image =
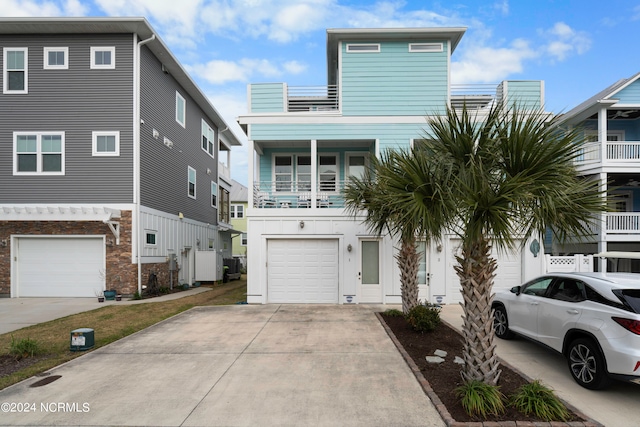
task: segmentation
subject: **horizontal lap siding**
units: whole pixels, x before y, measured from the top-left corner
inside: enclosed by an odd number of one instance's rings
[[[613,96],[615,99],[619,99],[620,104],[640,104],[640,81],[636,81],[631,84]]]
[[[3,203],[130,203],[133,199],[133,125],[133,36],[129,34],[112,35],[76,35],[16,36],[0,35],[0,46],[5,47],[28,47],[28,94],[12,95],[0,93],[0,183]],[[13,131],[65,131],[65,176],[13,176]],[[92,131],[116,131],[120,131],[120,157],[92,157]],[[90,70],[90,46],[116,46],[116,68],[107,70]],[[68,70],[43,70],[43,47],[69,47]]]
[[[409,41],[380,43],[380,53],[346,53],[346,44],[342,45],[341,91],[343,115],[421,115],[443,111],[448,97],[448,49],[445,41],[443,51],[423,53],[409,52]]]
[[[254,113],[267,112],[284,112],[284,101],[286,97],[285,90],[285,85],[281,83],[267,83],[265,84],[254,84],[250,85],[250,112]]]
[[[161,63],[144,45],[141,51],[141,119],[145,121],[141,128],[141,203],[145,206],[175,215],[182,211],[185,217],[212,224],[217,224],[217,210],[211,206],[211,181],[217,181],[218,150],[212,159],[201,147],[201,123],[204,113],[179,85],[171,75],[163,73]],[[175,121],[176,90],[186,99],[186,129]],[[196,199],[188,198],[188,165],[196,169]],[[163,143],[166,136],[173,144],[173,149],[169,148]],[[158,130],[158,139],[153,138],[153,129]],[[211,120],[207,120],[211,128],[218,132]]]
[[[536,109],[541,107],[543,102],[543,89],[541,81],[506,81],[507,89],[507,98],[509,102],[516,102],[516,104],[524,108],[531,108]]]

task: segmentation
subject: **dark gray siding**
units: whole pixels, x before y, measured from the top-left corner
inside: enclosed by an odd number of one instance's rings
[[[141,205],[176,215],[181,212],[188,218],[212,224],[217,224],[217,210],[211,207],[211,181],[217,181],[218,152],[216,146],[215,159],[211,157],[201,149],[201,123],[204,113],[178,84],[170,74],[163,74],[161,63],[144,45],[141,52],[141,117],[144,123],[141,127]],[[186,99],[186,129],[175,121],[176,90]],[[196,199],[188,198],[188,166],[193,167],[197,172],[196,186]],[[164,143],[165,137],[173,142],[173,149],[168,148]],[[206,120],[215,132],[217,137],[217,130],[210,120]],[[158,131],[158,139],[153,139],[153,128]]]
[[[133,89],[133,35],[53,35],[13,36],[0,34],[0,57],[4,47],[28,47],[28,94],[0,94],[0,203],[131,203],[133,199],[132,165]],[[65,131],[65,164],[66,172],[64,176],[13,176],[13,131]],[[120,157],[92,157],[92,131],[109,131],[120,130]],[[90,46],[116,46],[116,70],[90,70]],[[69,70],[43,70],[43,47],[69,47]],[[0,88],[3,73],[0,71]]]

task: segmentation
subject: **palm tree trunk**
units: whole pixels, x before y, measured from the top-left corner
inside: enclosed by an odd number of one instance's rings
[[[500,375],[499,362],[495,351],[493,321],[491,305],[493,297],[491,293],[497,265],[495,259],[490,256],[491,247],[486,239],[481,239],[463,248],[461,256],[457,257],[458,263],[455,268],[462,286],[464,318],[463,329],[464,346],[463,351],[464,366],[461,373],[464,381],[478,380],[488,384],[496,385]]]
[[[397,264],[400,270],[401,275],[400,279],[401,283],[401,289],[403,312],[406,315],[414,307],[419,304],[418,297],[418,275],[420,256],[417,251],[416,246],[415,239],[401,240],[401,247],[399,252],[396,257]]]

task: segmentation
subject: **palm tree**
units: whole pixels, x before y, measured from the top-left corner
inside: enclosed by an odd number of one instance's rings
[[[600,188],[593,183],[578,177],[573,163],[580,150],[577,130],[563,130],[558,126],[559,117],[545,113],[542,109],[528,110],[515,106],[496,105],[483,115],[470,113],[466,106],[459,111],[449,107],[445,115],[429,117],[425,138],[417,144],[412,153],[403,159],[405,167],[421,167],[424,162],[431,164],[431,174],[420,177],[424,182],[434,178],[440,181],[437,188],[446,190],[454,205],[431,204],[428,199],[412,198],[413,202],[433,218],[441,219],[441,231],[448,229],[461,238],[461,250],[455,270],[461,282],[464,314],[463,331],[464,344],[462,377],[465,381],[476,380],[495,385],[501,375],[495,349],[492,310],[492,287],[497,265],[491,249],[512,250],[531,236],[541,235],[549,226],[560,240],[569,235],[586,236],[595,213],[606,210],[606,200]],[[433,208],[447,211],[434,212]]]
[[[432,239],[441,237],[441,220],[428,214],[430,210],[434,212],[448,212],[445,208],[434,209],[435,204],[447,203],[448,199],[440,197],[443,193],[437,186],[439,182],[434,179],[424,182],[421,177],[430,175],[431,163],[405,163],[411,157],[409,151],[384,151],[380,158],[373,158],[363,177],[350,177],[343,191],[346,209],[355,218],[364,213],[364,223],[379,236],[386,231],[391,235],[399,238],[401,244],[396,260],[401,273],[400,277],[403,312],[407,314],[413,307],[419,304],[418,295],[418,274],[420,255],[417,251],[417,238]],[[416,198],[421,203],[415,203]]]

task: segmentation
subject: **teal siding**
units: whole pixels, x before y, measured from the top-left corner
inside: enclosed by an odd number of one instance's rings
[[[637,80],[613,96],[614,99],[619,99],[620,104],[640,104],[640,81]]]
[[[254,113],[267,112],[284,112],[285,98],[286,100],[285,85],[282,83],[267,83],[263,84],[252,84],[249,86],[251,101],[250,112]]]
[[[501,91],[505,101],[509,104],[515,103],[522,108],[527,108],[536,109],[542,106],[543,89],[542,85],[542,81],[506,81],[501,84],[499,91]]]
[[[342,110],[343,116],[356,115],[423,115],[443,111],[448,98],[448,49],[446,41],[441,41],[444,47],[442,52],[409,52],[409,42],[388,42],[380,44],[380,52],[372,53],[346,53],[346,42],[342,46],[342,81],[341,86]],[[412,40],[413,44],[420,41]]]

